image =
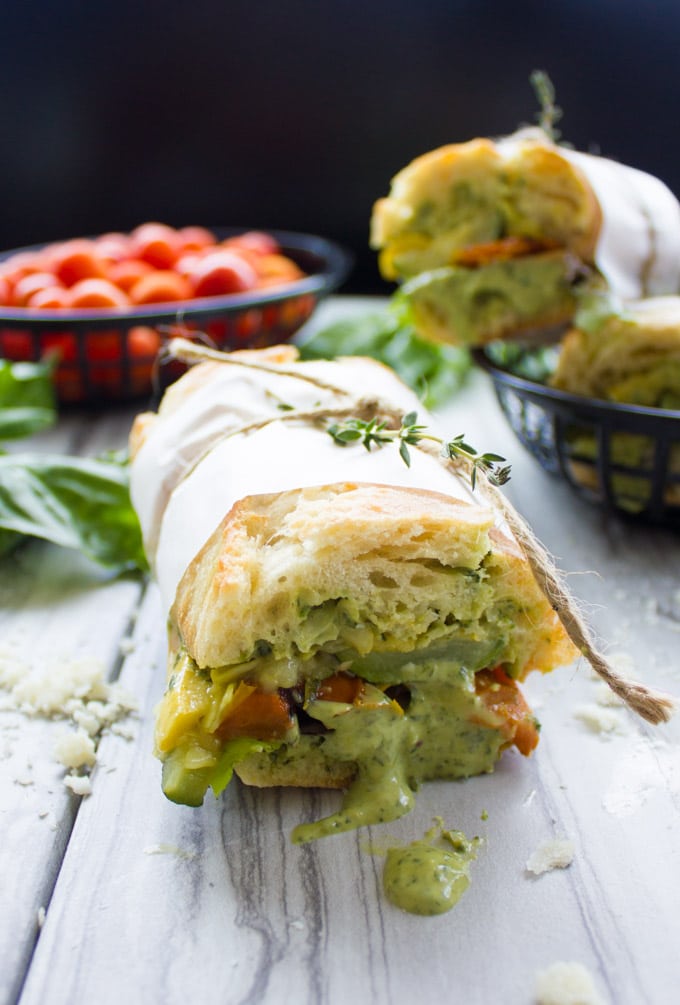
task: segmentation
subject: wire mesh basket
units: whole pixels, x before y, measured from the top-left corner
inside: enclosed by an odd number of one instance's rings
[[[164,338],[174,335],[203,338],[219,349],[259,348],[288,341],[313,312],[319,301],[340,286],[349,272],[353,256],[336,243],[319,236],[271,230],[282,254],[293,260],[305,274],[305,278],[281,286],[172,304],[151,305],[132,309],[31,310],[0,307],[0,356],[13,361],[42,359],[49,354],[56,355],[55,385],[61,403],[91,404],[140,398],[153,393],[159,349]],[[162,367],[163,385],[177,378],[184,369],[178,362]],[[217,238],[230,237],[236,230],[214,229]],[[33,251],[39,248],[22,248],[2,253],[0,261],[20,251]]]
[[[514,373],[490,359],[486,349],[474,350],[475,362],[491,376],[499,404],[516,436],[546,471],[567,481],[577,494],[591,503],[606,507],[624,517],[680,529],[680,411],[624,404],[585,397],[552,388]]]

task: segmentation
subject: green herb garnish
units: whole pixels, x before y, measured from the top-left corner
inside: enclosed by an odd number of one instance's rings
[[[393,442],[398,443],[400,456],[406,465],[410,467],[410,456],[409,445],[417,445],[425,440],[441,445],[440,455],[448,460],[463,458],[470,462],[470,473],[471,487],[475,489],[478,471],[483,471],[490,483],[499,486],[510,480],[510,465],[502,466],[506,458],[494,453],[480,454],[460,435],[447,442],[427,431],[427,427],[417,423],[417,413],[412,412],[402,417],[400,428],[387,428],[387,421],[375,418],[365,421],[358,418],[353,418],[330,424],[327,429],[330,436],[341,446],[359,441],[367,450]]]
[[[561,133],[556,127],[556,123],[562,118],[562,110],[555,102],[555,89],[547,73],[542,70],[533,70],[530,76],[530,81],[540,105],[540,110],[536,117],[540,128],[547,136],[551,140],[556,144],[559,140]]]

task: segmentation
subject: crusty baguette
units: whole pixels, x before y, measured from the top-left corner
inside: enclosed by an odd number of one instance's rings
[[[427,337],[456,343],[475,344],[566,324],[577,310],[576,290],[584,283],[607,287],[624,299],[680,292],[680,203],[661,180],[627,165],[555,144],[539,130],[522,130],[499,140],[480,139],[444,146],[416,158],[392,179],[389,195],[375,201],[371,221],[371,246],[379,252],[379,265],[384,278],[403,283],[417,328]]]
[[[585,315],[581,324],[577,315],[576,324],[563,339],[556,369],[551,380],[553,386],[571,392],[599,398],[652,406],[663,406],[663,397],[680,400],[680,296],[667,296],[626,303],[604,315],[593,324],[589,324]]]
[[[163,785],[179,801],[196,800],[192,772],[217,765],[222,745],[235,734],[222,732],[231,710],[252,699],[290,702],[291,719],[278,723],[248,720],[255,732],[235,733],[256,742],[232,767],[249,784],[345,788],[361,768],[361,757],[333,747],[334,728],[317,735],[312,707],[322,682],[347,673],[374,693],[357,715],[387,705],[392,741],[411,713],[390,696],[390,672],[398,685],[421,671],[445,675],[441,687],[457,693],[453,705],[436,687],[432,701],[447,739],[472,735],[470,760],[439,754],[439,740],[428,739],[428,764],[418,762],[420,741],[409,751],[408,785],[430,777],[461,777],[487,770],[531,712],[519,700],[519,717],[510,721],[487,706],[477,693],[475,673],[497,667],[511,675],[511,689],[532,670],[546,671],[575,659],[577,652],[500,515],[434,452],[413,445],[408,467],[394,443],[370,452],[358,441],[341,448],[325,428],[335,409],[348,413],[367,395],[397,416],[417,407],[417,400],[388,370],[370,360],[353,358],[340,363],[302,364],[287,352],[273,368],[253,369],[233,362],[201,364],[180,380],[155,418],[140,420],[130,483],[168,614],[171,653],[168,688],[157,714],[157,748],[170,778]],[[415,706],[430,693],[422,682],[413,689]],[[317,408],[327,409],[323,422],[314,416]],[[266,358],[252,353],[247,362]]]
[[[491,240],[498,236],[499,214],[505,216],[504,233],[553,241],[587,262],[592,261],[602,221],[601,208],[581,167],[572,164],[544,137],[529,136],[511,144],[498,143],[488,139],[476,139],[439,148],[416,158],[392,179],[390,195],[376,201],[371,220],[371,245],[379,250],[395,238],[412,232],[425,233],[434,240],[433,256],[440,250],[442,258],[421,258],[418,267],[451,264],[451,255],[469,244]]]
[[[200,667],[229,665],[248,659],[263,640],[281,657],[311,649],[305,630],[307,613],[337,599],[350,598],[354,617],[366,634],[365,648],[409,652],[425,634],[435,638],[455,621],[473,630],[477,622],[498,620],[511,604],[515,623],[503,658],[522,679],[529,670],[567,663],[576,654],[514,542],[494,528],[491,511],[432,492],[392,486],[342,483],[241,500],[229,513],[187,569],[179,585],[171,617],[189,651]],[[452,576],[463,569],[471,576]]]

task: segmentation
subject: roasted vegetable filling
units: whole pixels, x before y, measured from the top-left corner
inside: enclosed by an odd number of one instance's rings
[[[362,825],[396,818],[411,809],[414,791],[422,781],[439,778],[454,779],[490,771],[502,750],[513,744],[524,754],[529,754],[538,741],[537,725],[514,680],[496,660],[502,644],[458,639],[441,640],[409,653],[374,652],[362,655],[339,644],[299,659],[274,660],[265,643],[260,646],[261,655],[235,667],[201,670],[183,649],[178,653],[168,687],[157,713],[156,750],[163,763],[163,788],[168,799],[199,806],[209,786],[217,796],[225,788],[238,764],[293,772],[300,765],[300,784],[313,784],[319,770],[349,786],[340,812],[321,821],[298,828],[293,839],[303,841]]]

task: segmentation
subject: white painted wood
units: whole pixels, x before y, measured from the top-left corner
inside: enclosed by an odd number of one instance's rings
[[[543,724],[541,744],[531,760],[509,751],[494,774],[462,783],[425,785],[410,816],[382,828],[330,838],[299,849],[287,839],[294,824],[330,811],[339,798],[335,793],[253,790],[233,782],[219,802],[209,797],[199,810],[171,805],[161,795],[159,766],[152,756],[152,708],[163,690],[165,649],[163,618],[155,588],[150,587],[136,625],[134,648],[123,664],[122,680],[144,709],[133,741],[109,734],[102,741],[91,795],[79,804],[58,876],[20,1000],[22,1005],[237,1003],[396,1003],[458,1001],[479,1005],[529,1005],[536,972],[561,959],[587,966],[602,996],[613,1005],[664,1005],[676,1002],[680,973],[678,897],[680,890],[680,722],[654,729],[636,721],[623,709],[604,706],[602,689],[585,664],[530,681],[527,691]],[[463,432],[478,449],[500,451],[514,464],[508,493],[555,555],[608,649],[630,663],[637,676],[680,695],[680,590],[678,537],[666,531],[622,524],[575,498],[568,488],[541,472],[505,426],[486,378],[476,373],[454,403],[441,412],[442,426],[453,435]],[[435,816],[484,840],[473,867],[471,887],[452,913],[436,918],[414,918],[388,905],[381,892],[382,851],[390,840],[420,837]],[[33,917],[60,860],[61,845],[48,858],[40,849],[38,805],[15,798],[8,811],[15,834],[11,862],[0,845],[3,880],[17,861],[10,899],[14,919]],[[552,837],[568,837],[575,845],[573,865],[535,878],[524,869],[533,850]],[[61,601],[57,576],[42,585],[44,604],[35,606],[34,631],[42,624],[43,645],[63,637],[59,615],[46,622],[46,608]],[[14,969],[3,1001],[14,1002],[22,956],[14,951],[11,926],[0,920],[0,957]],[[36,587],[24,580],[15,609],[0,608],[2,633],[32,623],[27,602]],[[594,710],[611,717],[613,732],[593,732],[582,718]],[[100,635],[88,589],[75,598]],[[334,300],[324,312],[362,310],[364,303]],[[101,652],[114,645],[115,628],[107,641],[96,639]]]

